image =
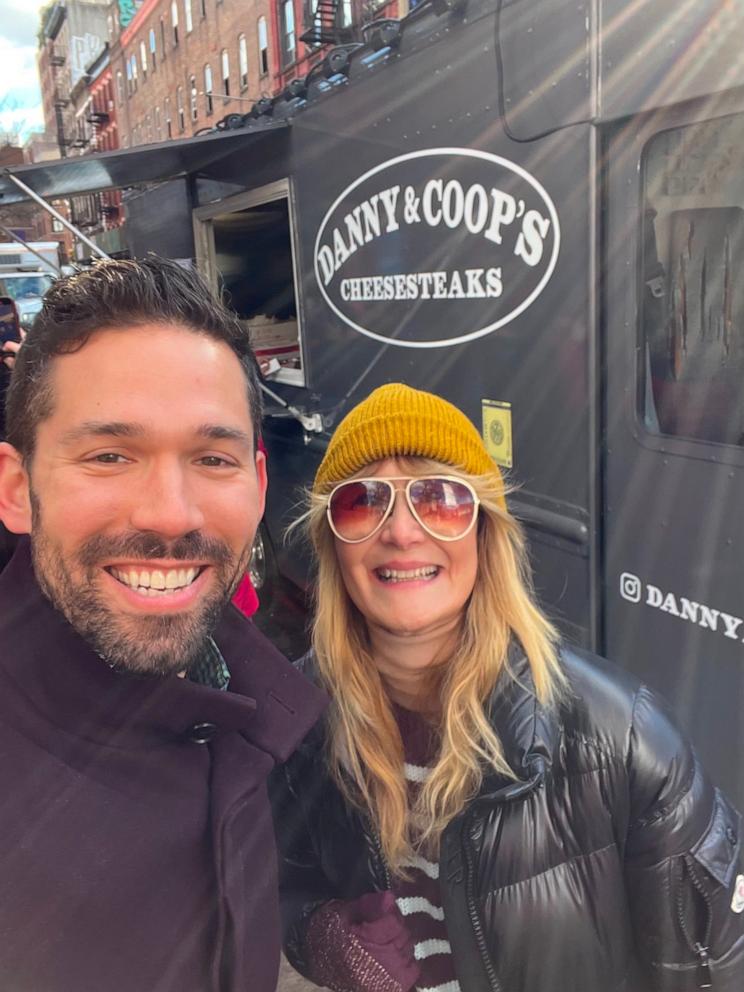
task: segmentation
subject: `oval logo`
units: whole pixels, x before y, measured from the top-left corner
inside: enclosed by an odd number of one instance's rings
[[[402,155],[376,166],[349,185],[330,207],[320,226],[314,248],[315,276],[324,299],[341,320],[360,333],[391,345],[412,348],[447,347],[484,336],[512,321],[535,301],[553,274],[560,247],[559,219],[553,202],[541,184],[523,168],[499,156],[473,149],[437,148]]]

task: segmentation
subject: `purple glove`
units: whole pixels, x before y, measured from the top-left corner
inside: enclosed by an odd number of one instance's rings
[[[413,945],[391,891],[370,893],[350,902],[332,901],[323,905],[311,916],[305,939],[305,947],[310,979],[336,992],[410,992],[419,977],[420,971],[414,959]]]

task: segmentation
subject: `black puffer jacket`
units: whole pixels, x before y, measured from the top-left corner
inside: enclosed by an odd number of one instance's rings
[[[440,879],[446,922],[462,992],[640,992],[691,992],[710,983],[717,992],[741,992],[744,987],[744,915],[735,896],[740,848],[740,816],[711,784],[692,752],[650,690],[602,660],[566,651],[562,653],[571,693],[558,711],[547,712],[534,701],[527,662],[518,663],[518,682],[509,682],[493,695],[492,718],[519,783],[491,777],[484,782],[480,795],[448,826],[441,843]],[[273,780],[275,819],[283,857],[283,898],[288,956],[298,970],[305,971],[302,941],[305,920],[319,903],[331,898],[352,899],[390,884],[377,841],[360,814],[348,808],[325,770],[323,759],[323,727],[319,726]]]

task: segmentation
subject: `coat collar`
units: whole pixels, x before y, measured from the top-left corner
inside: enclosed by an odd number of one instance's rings
[[[504,779],[487,778],[485,790],[496,789],[506,798],[516,798],[541,784],[551,767],[560,740],[560,726],[556,711],[543,706],[537,698],[529,662],[520,645],[514,641],[509,652],[508,661],[494,689],[488,708],[492,724],[502,744],[505,759],[518,779],[504,786]]]
[[[97,655],[44,596],[34,576],[28,540],[23,540],[0,579],[0,673],[46,720],[75,737],[115,747],[144,748],[187,736],[196,724],[213,724],[217,733],[237,732],[279,761],[285,760],[319,717],[325,705],[325,694],[309,683],[237,609],[228,608],[214,636],[231,672],[230,692],[222,692],[173,676],[161,678],[141,678],[114,671]]]

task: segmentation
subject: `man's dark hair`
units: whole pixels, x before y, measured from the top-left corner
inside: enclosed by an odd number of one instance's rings
[[[227,344],[241,363],[246,379],[250,412],[255,436],[260,429],[262,406],[258,367],[250,345],[248,333],[235,314],[214,297],[208,285],[198,272],[153,254],[142,259],[108,260],[94,263],[91,268],[56,281],[46,295],[41,309],[18,355],[7,396],[6,415],[6,439],[19,451],[25,462],[33,455],[38,425],[51,414],[54,400],[48,371],[55,356],[78,351],[97,330],[122,328],[152,323],[183,326],[188,331],[202,334]]]

